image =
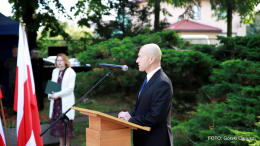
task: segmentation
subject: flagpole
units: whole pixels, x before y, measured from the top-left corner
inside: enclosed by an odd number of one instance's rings
[[[26,23],[22,23],[23,33],[23,38],[25,38],[25,31]]]
[[[0,99],[1,111],[3,112],[1,112],[3,119],[3,121],[5,129],[7,141],[8,146],[10,146],[8,134],[7,129],[5,118],[4,112],[3,109],[2,99]],[[1,124],[0,126],[2,126]],[[1,89],[0,88],[0,90],[1,90]]]
[[[25,36],[25,31],[26,23],[23,22],[23,20],[20,20],[20,22],[22,27],[23,33],[22,31],[23,37],[24,39]],[[19,48],[18,47],[18,49],[19,49]]]

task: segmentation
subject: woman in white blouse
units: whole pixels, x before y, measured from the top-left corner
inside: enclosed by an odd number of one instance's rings
[[[75,102],[74,91],[76,75],[75,71],[70,67],[70,64],[68,59],[66,55],[62,53],[58,54],[55,61],[55,66],[58,67],[54,69],[52,73],[52,82],[56,82],[61,84],[61,91],[51,94],[47,95],[50,100],[50,110],[49,114],[50,120],[50,124],[52,124],[55,120],[59,118],[59,116],[71,107]],[[55,137],[59,137],[60,139],[60,146],[64,146],[64,124],[60,119],[57,123],[50,128],[50,134]],[[71,110],[66,114],[69,119],[69,121],[67,127],[67,133],[66,142],[67,146],[69,146],[69,139],[75,137],[75,134],[73,125],[73,121],[75,117],[75,110]]]

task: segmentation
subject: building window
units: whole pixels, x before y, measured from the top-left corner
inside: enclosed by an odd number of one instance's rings
[[[193,18],[196,20],[200,19],[200,9],[198,5],[194,5],[193,8]]]

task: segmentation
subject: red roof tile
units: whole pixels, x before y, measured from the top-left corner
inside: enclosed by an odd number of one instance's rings
[[[199,23],[187,20],[184,20],[180,21],[170,25],[163,30],[171,30],[183,32],[222,32],[222,29],[215,27]]]

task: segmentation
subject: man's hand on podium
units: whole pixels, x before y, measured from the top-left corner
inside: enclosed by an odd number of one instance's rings
[[[123,120],[128,121],[131,117],[132,116],[128,113],[130,112],[121,112],[118,114],[118,118]]]

